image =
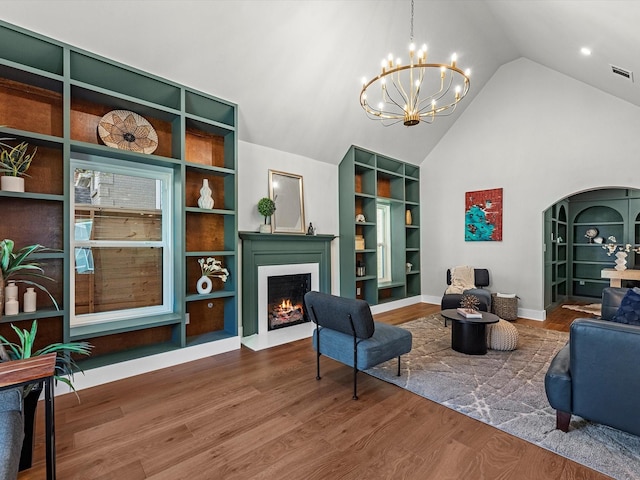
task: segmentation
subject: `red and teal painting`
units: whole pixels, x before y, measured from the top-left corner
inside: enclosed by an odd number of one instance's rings
[[[502,241],[503,188],[497,189],[483,190],[465,193],[465,241]]]

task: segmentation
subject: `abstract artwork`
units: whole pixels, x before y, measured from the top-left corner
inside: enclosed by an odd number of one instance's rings
[[[502,241],[503,188],[468,192],[465,195],[465,241]]]

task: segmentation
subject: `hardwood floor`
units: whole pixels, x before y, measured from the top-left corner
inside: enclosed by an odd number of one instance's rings
[[[359,401],[351,400],[352,369],[326,358],[322,358],[322,381],[315,381],[315,355],[308,340],[304,340],[258,352],[243,349],[80,391],[81,404],[72,393],[56,398],[56,415],[58,478],[99,480],[180,479],[421,479],[603,479],[610,478],[447,408],[364,374],[359,375]],[[376,316],[377,320],[397,324],[440,311],[437,305],[419,304]],[[34,467],[18,475],[20,480],[45,479],[43,443],[43,408],[40,404]],[[567,330],[572,318],[585,315],[559,308],[544,322],[517,320],[537,327]]]

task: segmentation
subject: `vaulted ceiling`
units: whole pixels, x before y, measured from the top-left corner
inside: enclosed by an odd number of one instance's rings
[[[626,0],[415,0],[414,37],[417,43],[428,43],[431,62],[446,62],[456,51],[459,66],[471,69],[471,91],[454,114],[431,125],[385,127],[366,117],[359,104],[360,78],[377,75],[381,58],[391,52],[406,57],[409,40],[410,0],[192,0],[129,0],[115,1],[31,0],[4,0],[0,9],[0,19],[238,103],[240,116],[239,139],[337,165],[351,143],[419,165],[502,64],[524,57],[640,106],[640,84],[611,73],[611,64],[640,74],[640,1]],[[591,47],[593,54],[587,58],[579,53],[582,46]],[[562,115],[563,105],[549,115]]]

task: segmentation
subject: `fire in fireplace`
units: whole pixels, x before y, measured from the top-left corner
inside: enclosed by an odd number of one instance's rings
[[[290,326],[299,324],[310,321],[304,310],[303,300],[306,293],[311,290],[311,273],[304,273],[302,274],[295,274],[272,276],[268,276],[268,300],[267,304],[268,326],[269,331]]]

